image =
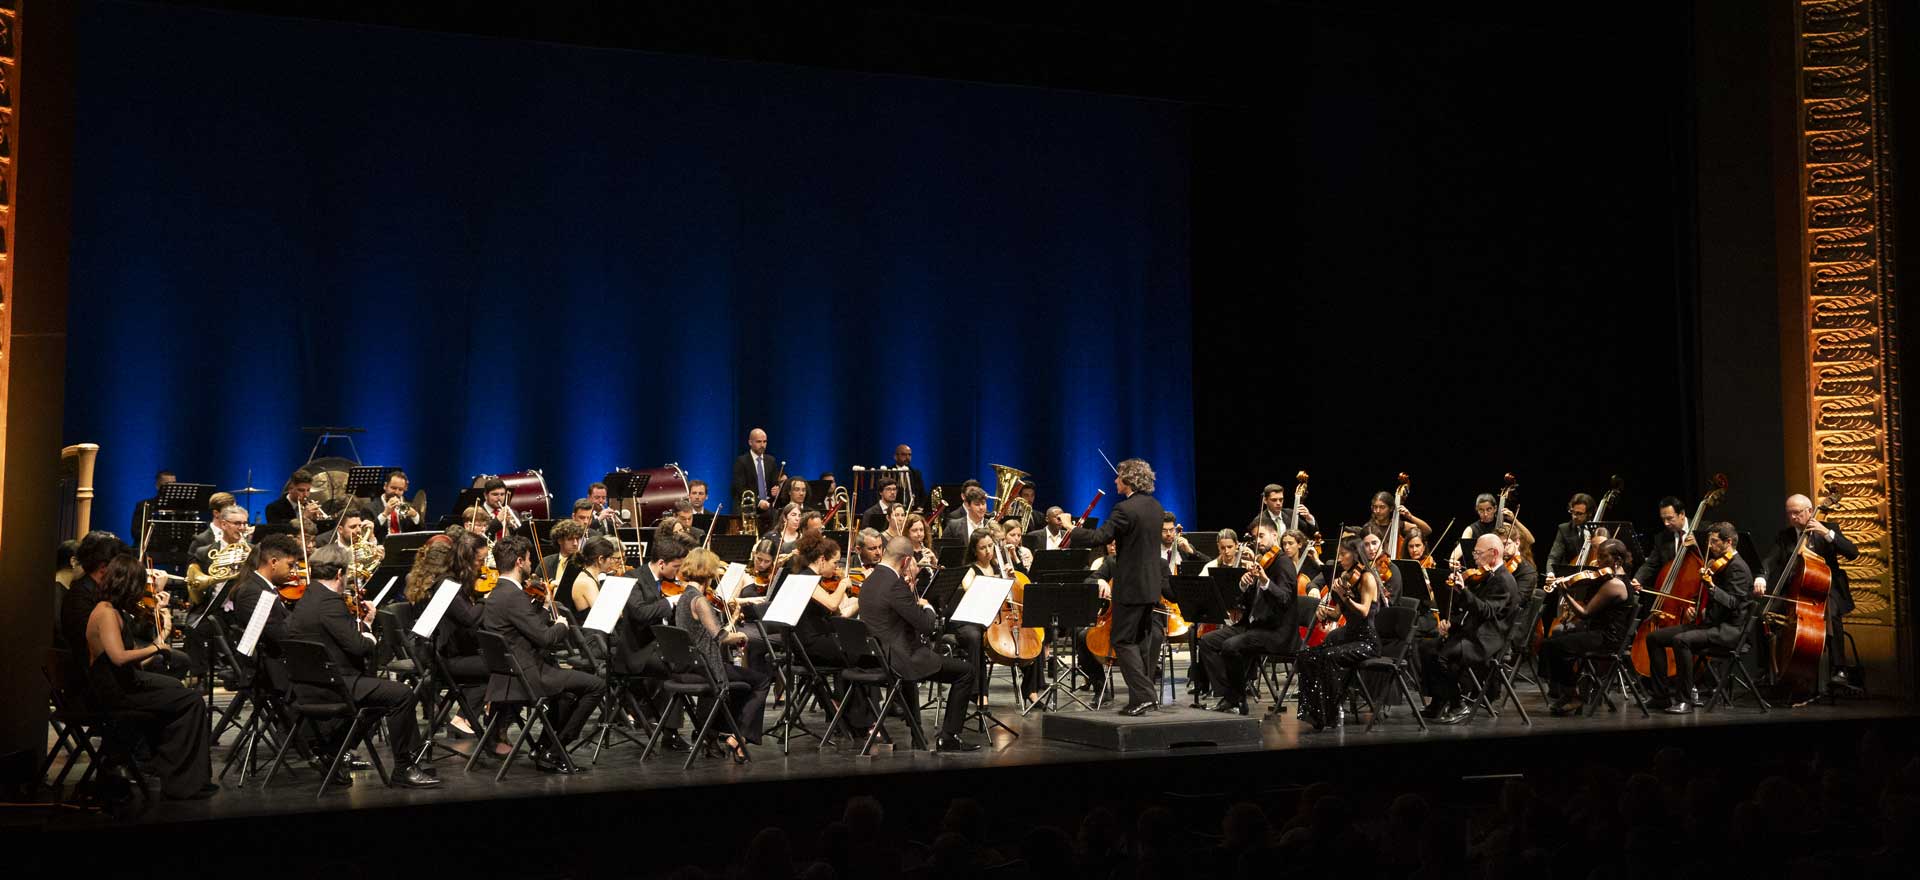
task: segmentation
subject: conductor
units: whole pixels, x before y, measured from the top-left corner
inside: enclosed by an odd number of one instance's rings
[[[1135,458],[1123,460],[1116,467],[1115,485],[1122,498],[1099,529],[1076,528],[1070,537],[1073,547],[1099,547],[1115,541],[1112,583],[1112,642],[1129,694],[1129,701],[1119,714],[1136,718],[1157,706],[1158,690],[1141,652],[1151,628],[1160,625],[1152,613],[1168,589],[1168,570],[1162,560],[1160,536],[1164,508],[1152,495],[1156,475],[1146,461]]]

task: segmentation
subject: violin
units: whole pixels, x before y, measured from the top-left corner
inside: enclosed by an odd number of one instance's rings
[[[291,602],[297,601],[303,597],[308,587],[307,569],[304,562],[296,562],[286,580],[276,587],[276,591],[282,599]]]
[[[1615,572],[1611,566],[1601,568],[1584,570],[1561,577],[1549,578],[1542,586],[1543,591],[1552,592],[1557,589],[1565,589],[1573,584],[1591,580],[1604,580],[1613,576]]]
[[[498,570],[494,567],[489,565],[482,567],[473,588],[474,593],[488,594],[497,586],[498,576]]]
[[[683,595],[686,587],[679,581],[675,579],[664,579],[660,581],[661,592],[663,596],[671,597]]]

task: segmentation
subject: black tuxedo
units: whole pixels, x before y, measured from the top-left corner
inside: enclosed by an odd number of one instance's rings
[[[924,639],[937,633],[937,616],[932,608],[921,604],[911,587],[889,566],[882,565],[873,569],[862,584],[860,618],[885,650],[889,667],[895,674],[912,681],[932,680],[951,683],[941,727],[941,734],[957,735],[964,721],[967,707],[973,702],[977,686],[972,668],[965,660],[937,655]]]
[[[278,589],[256,571],[237,577],[231,589],[229,601],[232,606],[229,624],[243,631],[250,620],[262,592],[276,593]],[[283,602],[277,599],[271,603],[266,624],[261,634],[261,641],[276,645],[286,637],[289,614]]]
[[[1660,589],[1656,579],[1661,568],[1676,557],[1677,542],[1683,538],[1681,534],[1664,528],[1649,540],[1648,552],[1646,557],[1634,571],[1632,578],[1639,581],[1643,588]]]
[[[1047,530],[1044,526],[1026,533],[1023,538],[1023,543],[1031,550],[1036,553],[1046,550]],[[1069,539],[1068,547],[1073,546]],[[1067,536],[1070,537],[1070,531]]]
[[[606,686],[601,677],[560,667],[547,658],[547,652],[565,638],[567,624],[553,620],[529,598],[519,584],[503,575],[482,604],[482,626],[502,637],[523,673],[554,699],[551,718],[559,728],[557,740],[547,745],[562,748],[573,741]],[[492,675],[487,690],[487,699],[495,703],[523,701],[529,697],[503,675]]]
[[[769,502],[769,513],[762,515],[763,521],[771,518],[771,513],[778,507],[774,500],[782,492],[776,480],[780,461],[770,452],[762,453],[762,467],[766,491],[760,491],[752,453],[748,452],[736,457],[733,467],[731,485],[731,502],[737,503],[745,491],[755,491],[756,500]]]
[[[1854,608],[1848,576],[1841,564],[1842,560],[1851,560],[1859,555],[1856,545],[1841,533],[1839,527],[1832,523],[1823,522],[1832,536],[1830,540],[1816,535],[1809,539],[1809,548],[1826,562],[1831,572],[1830,598],[1828,605],[1830,613],[1845,614]],[[1777,582],[1784,572],[1788,562],[1793,559],[1799,540],[1799,531],[1787,526],[1776,533],[1772,546],[1762,565],[1762,571],[1770,593],[1778,589]]]
[[[1250,664],[1260,655],[1295,650],[1298,642],[1298,628],[1293,622],[1297,601],[1295,565],[1283,554],[1278,554],[1265,569],[1267,583],[1242,589],[1236,605],[1241,613],[1241,623],[1218,628],[1200,639],[1197,648],[1208,688],[1229,702],[1242,702]]]
[[[1480,584],[1451,592],[1455,619],[1445,639],[1426,641],[1421,645],[1423,674],[1429,695],[1445,706],[1459,700],[1459,679],[1467,669],[1483,672],[1489,660],[1500,655],[1506,645],[1505,630],[1510,609],[1517,594],[1517,585],[1513,575],[1504,565],[1496,565]]]
[[[288,639],[314,642],[324,646],[346,690],[361,705],[387,708],[387,732],[396,768],[410,766],[420,744],[419,724],[414,715],[418,697],[406,685],[367,674],[375,643],[370,637],[361,634],[359,625],[340,594],[319,583],[312,583],[293,609],[285,632]],[[296,697],[323,702],[338,699],[330,690],[300,685],[295,688]]]
[[[1097,548],[1116,542],[1116,554],[1111,560],[1113,609],[1112,644],[1130,693],[1130,705],[1156,701],[1158,690],[1139,647],[1148,640],[1148,628],[1159,624],[1150,611],[1168,593],[1168,569],[1161,559],[1159,534],[1165,508],[1149,493],[1135,492],[1117,503],[1106,520],[1096,529],[1076,528],[1071,535],[1071,546]]]

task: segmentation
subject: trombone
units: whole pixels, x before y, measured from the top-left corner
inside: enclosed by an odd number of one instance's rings
[[[755,492],[750,489],[743,492],[741,496],[739,510],[740,521],[739,525],[740,533],[758,538],[760,532],[760,527],[757,504],[758,500]]]

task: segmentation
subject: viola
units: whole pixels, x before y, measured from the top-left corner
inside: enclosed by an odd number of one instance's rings
[[[304,563],[296,563],[287,579],[276,587],[276,591],[282,599],[290,602],[297,601],[304,596],[308,585],[307,572]]]
[[[473,587],[474,593],[485,594],[489,593],[497,586],[498,576],[498,570],[492,566],[483,566]]]
[[[660,581],[660,587],[663,596],[672,597],[682,595],[685,591],[685,586],[678,580],[669,578]],[[825,586],[826,581],[822,580],[822,586]]]

